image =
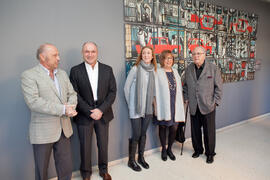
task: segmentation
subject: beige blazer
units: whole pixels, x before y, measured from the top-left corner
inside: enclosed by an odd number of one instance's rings
[[[22,91],[24,96],[25,101],[31,112],[31,118],[30,122],[29,131],[30,140],[31,144],[41,144],[52,143],[58,141],[61,135],[62,130],[67,138],[71,136],[73,133],[71,122],[69,117],[63,115],[63,109],[65,103],[69,104],[73,104],[77,105],[77,95],[73,88],[67,75],[65,71],[58,69],[56,76],[58,80],[61,93],[61,97],[56,88],[54,83],[45,70],[40,66],[42,65],[38,65],[22,73],[21,80]]]

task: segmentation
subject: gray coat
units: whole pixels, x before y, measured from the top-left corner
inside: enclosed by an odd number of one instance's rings
[[[184,85],[183,87],[184,95],[184,99],[189,101],[190,113],[191,115],[195,115],[197,106],[198,104],[199,109],[202,114],[207,114],[211,112],[215,109],[215,104],[219,105],[221,100],[222,94],[222,81],[220,73],[220,71],[216,65],[206,61],[202,72],[198,80],[197,79],[195,69],[195,64],[193,63],[190,64],[185,71]]]
[[[31,144],[41,144],[52,143],[58,141],[61,135],[62,129],[64,134],[68,139],[73,133],[72,126],[69,117],[63,115],[64,104],[77,104],[77,95],[73,88],[65,71],[58,69],[56,76],[60,85],[61,97],[56,88],[54,83],[49,76],[45,70],[39,65],[35,66],[35,67],[24,72],[21,77],[21,84],[24,97],[26,103],[31,111],[31,117],[29,131]]]
[[[137,71],[138,70],[137,66],[133,66],[128,75],[125,83],[124,90],[126,101],[128,105],[129,111],[129,117],[132,119],[140,118],[145,116],[145,114],[140,114],[136,113],[136,102],[135,97],[136,89]],[[147,89],[149,77],[149,72],[148,72],[143,69],[142,68],[143,77],[146,77],[142,80],[144,80],[142,83],[143,89]],[[141,95],[142,99],[142,103],[141,112],[145,112],[146,105],[146,101],[147,91],[142,91],[143,94]]]

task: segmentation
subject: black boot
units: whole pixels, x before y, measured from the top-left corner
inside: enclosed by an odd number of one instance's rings
[[[135,158],[136,151],[138,142],[136,141],[131,140],[133,139],[129,139],[129,154],[128,167],[129,167],[135,171],[141,171],[141,167],[136,163]]]
[[[138,150],[139,148],[138,157],[138,163],[144,167],[145,169],[149,169],[149,164],[145,161],[144,157],[144,153],[146,140],[146,136],[141,136],[140,140],[139,141]]]

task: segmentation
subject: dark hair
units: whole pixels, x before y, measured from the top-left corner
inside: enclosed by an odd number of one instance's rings
[[[171,55],[173,58],[173,65],[175,61],[174,56],[175,55],[173,55],[171,50],[163,50],[160,55],[160,63],[161,67],[164,67],[164,61],[168,55]]]

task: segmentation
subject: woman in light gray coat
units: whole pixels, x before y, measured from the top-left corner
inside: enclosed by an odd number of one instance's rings
[[[176,159],[171,149],[175,139],[178,122],[185,121],[184,114],[184,109],[182,91],[182,86],[181,79],[177,71],[178,70],[173,69],[172,67],[174,63],[174,57],[170,50],[164,50],[161,54],[160,58],[160,62],[161,68],[157,69],[157,73],[155,82],[156,86],[155,91],[156,89],[156,110],[157,120],[156,122],[159,126],[159,136],[162,148],[161,155],[162,160],[167,161],[167,154],[172,161]],[[168,145],[166,150],[166,132],[169,128]]]
[[[124,89],[125,95],[129,110],[129,116],[131,120],[132,130],[132,137],[129,141],[129,157],[128,166],[135,171],[141,171],[140,166],[136,163],[135,158],[136,150],[138,144],[138,163],[148,170],[149,166],[144,157],[144,152],[146,140],[146,133],[149,123],[153,116],[153,102],[155,90],[155,73],[157,66],[156,60],[153,49],[150,47],[146,46],[142,48],[142,49],[133,68],[130,71],[126,80]]]

